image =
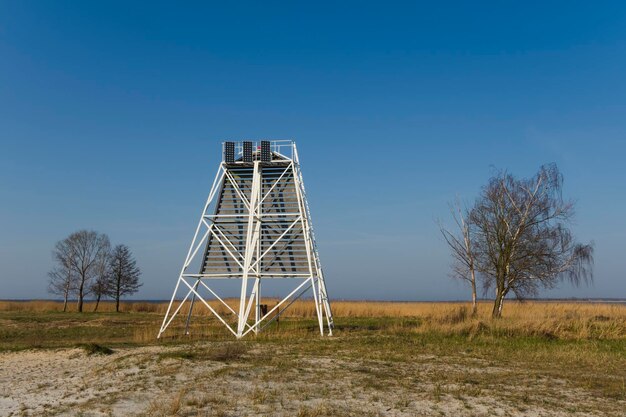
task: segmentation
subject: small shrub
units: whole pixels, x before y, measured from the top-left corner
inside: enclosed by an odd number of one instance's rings
[[[210,350],[207,356],[208,359],[216,361],[226,362],[233,361],[238,359],[245,354],[246,350],[245,346],[240,343],[228,343],[217,348]]]
[[[197,358],[197,354],[195,352],[187,350],[174,350],[176,351],[171,351],[159,353],[158,358],[159,360],[170,359],[177,359],[192,360]]]
[[[268,401],[269,395],[267,391],[267,390],[257,388],[252,392],[251,399],[253,400],[254,404],[264,404]]]
[[[440,402],[442,398],[443,393],[443,389],[441,384],[440,383],[436,383],[434,386],[433,391],[433,395],[435,402]]]
[[[161,353],[157,356],[159,360],[168,359],[199,360],[207,360],[225,362],[233,361],[238,359],[246,352],[246,348],[241,344],[236,342],[234,343],[230,343],[215,347],[209,348],[205,350],[200,348],[193,348],[186,350],[175,350]]]
[[[83,349],[86,353],[88,355],[109,355],[115,352],[110,348],[94,343],[90,343],[88,344],[83,344],[78,346]]]
[[[462,323],[466,321],[469,315],[468,310],[466,306],[461,306],[446,314],[441,320],[441,322],[451,324],[455,324]]]
[[[483,321],[477,320],[472,323],[469,327],[467,337],[468,335],[469,340],[473,340],[473,339],[489,330],[489,326],[486,325]]]

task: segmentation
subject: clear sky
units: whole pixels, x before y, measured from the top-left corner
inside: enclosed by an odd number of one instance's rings
[[[448,216],[447,203],[457,196],[471,202],[496,167],[521,176],[532,175],[542,163],[556,162],[565,176],[565,195],[578,201],[575,234],[582,242],[596,241],[595,285],[576,289],[565,284],[543,296],[626,297],[626,7],[623,2],[361,2],[231,2],[201,3],[119,2],[4,1],[0,3],[0,298],[46,298],[46,273],[52,265],[51,250],[55,242],[81,227],[108,233],[113,243],[127,243],[136,255],[145,283],[138,298],[169,298],[221,156],[220,143],[227,139],[294,138],[297,142],[329,293],[334,298],[442,300],[467,298],[467,288],[447,277],[450,257],[433,220]]]

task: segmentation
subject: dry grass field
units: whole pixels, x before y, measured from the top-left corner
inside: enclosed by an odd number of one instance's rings
[[[0,302],[0,415],[128,416],[245,416],[249,415],[318,416],[554,416],[624,416],[626,408],[626,304],[538,302],[506,303],[502,320],[491,320],[489,303],[481,303],[478,318],[469,317],[467,304],[455,303],[334,302],[335,336],[320,339],[313,316],[314,306],[307,300],[297,302],[263,334],[236,341],[201,309],[197,309],[190,336],[182,336],[182,322],[175,325],[161,341],[154,339],[167,304],[127,302],[117,314],[110,303],[101,303],[98,313],[91,312],[93,304],[87,304],[85,313],[61,312],[62,304],[50,301]]]

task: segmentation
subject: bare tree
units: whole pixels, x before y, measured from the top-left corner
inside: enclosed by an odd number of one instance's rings
[[[136,293],[142,284],[138,282],[142,271],[138,268],[130,250],[126,245],[121,244],[114,247],[109,262],[109,295],[116,300],[116,312],[119,312],[120,299],[124,296]]]
[[[72,270],[61,261],[57,260],[60,264],[56,266],[48,273],[49,279],[49,285],[48,290],[50,293],[63,296],[63,312],[67,311],[68,296],[73,292],[76,280]]]
[[[472,302],[472,317],[476,316],[477,312],[477,293],[476,276],[475,257],[473,249],[474,229],[472,224],[469,220],[470,214],[466,209],[462,209],[460,203],[457,199],[454,204],[450,204],[450,211],[458,230],[453,232],[446,228],[443,223],[439,222],[439,227],[442,234],[451,251],[453,259],[452,270],[452,276],[465,281],[469,283],[471,288]]]
[[[574,203],[563,200],[562,193],[563,178],[556,166],[552,164],[541,167],[538,173],[530,179],[517,179],[504,171],[491,179],[482,192],[470,214],[470,221],[475,227],[474,252],[476,256],[476,268],[484,278],[485,289],[495,288],[495,299],[492,317],[501,317],[504,299],[511,291],[518,299],[537,294],[540,288],[553,288],[563,279],[567,279],[575,285],[592,280],[593,248],[591,244],[584,245],[577,243],[568,227],[574,213]]]
[[[110,244],[109,239],[105,234],[101,234],[94,231],[81,230],[72,234],[55,245],[54,256],[61,264],[66,265],[75,277],[77,297],[78,297],[77,308],[79,312],[83,311],[84,298],[90,287],[91,282],[97,277],[103,264],[108,256],[110,251]]]
[[[101,256],[96,264],[94,278],[89,287],[89,292],[97,299],[93,311],[96,312],[102,297],[106,297],[110,291],[112,282],[111,281],[111,275],[109,269],[109,264],[111,256],[111,252],[107,252],[106,256]]]
[[[106,276],[98,276],[93,282],[90,286],[90,292],[95,297],[96,301],[93,312],[96,312],[99,306],[101,299],[107,295],[109,283]]]

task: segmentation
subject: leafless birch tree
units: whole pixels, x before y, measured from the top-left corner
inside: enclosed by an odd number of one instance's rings
[[[476,256],[476,269],[481,275],[486,289],[495,289],[495,299],[492,316],[496,318],[501,316],[504,299],[510,292],[520,299],[537,294],[540,288],[553,288],[565,278],[575,285],[592,280],[593,248],[591,244],[584,245],[576,242],[569,228],[574,212],[574,203],[563,200],[562,193],[563,178],[556,166],[552,164],[541,167],[538,173],[530,179],[518,179],[507,173],[503,172],[493,177],[485,187],[470,213],[470,223],[475,227],[474,252]]]
[[[73,271],[61,261],[57,260],[58,264],[48,273],[49,281],[48,291],[53,294],[62,296],[64,301],[63,308],[63,312],[67,312],[67,305],[69,296],[74,292],[76,280]]]

